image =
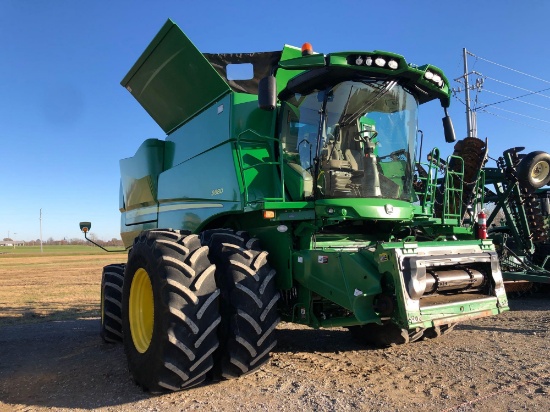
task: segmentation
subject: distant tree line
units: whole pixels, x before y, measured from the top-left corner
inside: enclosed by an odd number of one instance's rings
[[[85,245],[94,246],[94,245],[82,238],[58,239],[57,240],[50,236],[48,239],[42,241],[42,245]],[[88,237],[100,245],[105,247],[112,246],[123,246],[123,243],[121,239],[113,238],[110,240],[104,241],[106,240],[98,239],[96,236],[90,235]],[[31,246],[40,245],[40,239],[35,239],[37,240],[25,241],[25,244]],[[10,241],[13,239],[4,238],[4,241]]]

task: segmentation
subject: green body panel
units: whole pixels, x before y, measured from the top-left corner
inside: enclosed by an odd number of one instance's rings
[[[168,227],[189,230],[197,234],[204,222],[217,215],[234,213],[240,211],[241,202],[217,202],[213,201],[201,203],[196,201],[170,202],[159,206],[159,214],[158,227]]]
[[[125,210],[130,210],[142,207],[151,206],[157,204],[158,182],[158,177],[162,170],[165,142],[155,139],[147,139],[140,147],[137,151],[135,156],[120,161],[121,177],[122,177],[121,186],[123,189],[123,202]],[[140,223],[139,219],[133,223]],[[156,220],[156,218],[149,220]]]
[[[448,80],[440,69],[431,65],[425,65],[418,67],[408,64],[403,56],[389,52],[376,50],[372,52],[359,51],[332,53],[328,55],[330,65],[340,67],[350,67],[349,56],[360,56],[364,58],[370,56],[373,58],[380,56],[386,59],[392,59],[398,62],[398,68],[390,71],[386,68],[379,68],[374,65],[370,67],[353,65],[353,67],[360,71],[366,71],[374,73],[387,74],[389,73],[407,78],[416,84],[440,94],[440,98],[444,107],[450,106],[450,97],[451,91]],[[444,82],[443,87],[439,88],[423,76],[428,70],[440,75]]]
[[[275,136],[275,131],[276,111],[270,112],[259,109],[256,95],[241,93],[232,93],[230,134],[233,138],[240,135],[246,131],[253,130],[259,136]]]
[[[238,183],[238,176],[233,159],[233,146],[232,142],[227,142],[208,151],[200,156],[194,157],[167,170],[159,175],[159,191],[158,198],[161,205],[166,203],[184,200],[188,201],[192,200],[199,203],[228,201],[233,202],[241,200]]]
[[[163,27],[126,76],[121,83],[136,99],[165,132],[169,133],[224,94],[230,91],[230,87],[226,83],[184,34],[172,21],[168,20]]]
[[[390,220],[411,220],[413,217],[413,205],[404,201],[389,199],[371,198],[373,199],[325,199],[316,201],[316,211],[319,216],[340,220],[345,219],[364,218]]]
[[[229,130],[231,110],[231,96],[225,96],[203,111],[201,115],[193,118],[166,138],[166,151],[164,165],[164,170],[168,170],[194,157],[230,140],[230,135]]]
[[[122,82],[168,135],[165,142],[152,139],[146,141],[132,157],[121,161],[121,232],[125,245],[129,247],[141,230],[168,227],[199,233],[205,229],[228,228],[247,231],[259,239],[271,265],[277,271],[276,284],[281,292],[280,312],[283,319],[318,327],[348,326],[392,321],[404,328],[427,327],[505,311],[507,304],[498,267],[492,266],[492,244],[472,239],[472,230],[434,217],[430,207],[421,207],[410,201],[368,196],[333,198],[315,197],[314,175],[283,157],[277,129],[281,124],[279,108],[267,112],[258,108],[258,96],[234,91],[180,30],[169,20]],[[287,92],[295,77],[305,71],[328,73],[333,66],[344,79],[350,73],[368,73],[385,78],[395,77],[412,89],[417,86],[424,92],[421,103],[438,98],[446,108],[450,95],[448,82],[439,69],[429,66],[409,66],[402,56],[386,52],[348,52],[302,56],[299,49],[286,45],[275,68],[277,92]],[[449,255],[451,263],[440,263],[444,266],[461,267],[463,257],[469,265],[485,265],[487,282],[482,292],[460,293],[432,304],[429,297],[411,298],[410,283],[405,278],[404,262],[408,259],[428,260],[440,255]],[[382,183],[398,188],[407,198],[404,176],[410,163],[388,154],[383,162],[374,165],[384,176]],[[399,69],[357,66],[356,56],[380,56],[397,61]],[[376,302],[382,298],[391,301],[391,313],[382,313]],[[441,76],[442,84],[438,86],[425,78],[428,70]],[[371,141],[373,157],[378,156],[379,137]],[[415,238],[416,228],[422,228],[424,237]],[[360,120],[374,127],[374,119]],[[470,255],[481,256],[479,264]]]
[[[303,71],[304,70],[298,69],[299,70],[288,68],[290,69],[281,70],[277,72],[276,80],[277,88],[277,92],[281,91],[287,86],[288,81]],[[292,60],[301,57],[301,49],[293,46],[285,45],[283,49],[281,59],[281,63],[287,60]]]
[[[374,312],[373,305],[374,297],[382,292],[380,281],[381,276],[377,269],[365,256],[358,252],[327,250],[307,250],[295,252],[293,256],[294,268],[294,274],[296,281],[309,290],[345,308],[354,313],[356,318],[361,322],[379,322],[379,316]]]

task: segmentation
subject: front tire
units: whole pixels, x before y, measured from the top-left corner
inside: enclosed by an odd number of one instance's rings
[[[360,343],[380,348],[383,348],[411,343],[422,339],[425,331],[425,328],[417,328],[413,330],[408,330],[400,327],[392,322],[388,322],[381,325],[373,323],[357,326],[352,326],[348,328],[355,340]]]
[[[235,378],[254,371],[268,361],[271,351],[276,345],[274,331],[279,321],[277,306],[279,295],[275,287],[275,270],[271,268],[267,261],[267,253],[260,248],[258,239],[249,237],[246,232],[236,232],[226,229],[206,231],[202,235],[202,242],[210,247],[210,257],[216,265],[216,281],[221,290],[220,307],[222,322],[218,330],[220,345],[215,358],[216,366],[213,374],[215,379],[222,377],[228,379]]]
[[[100,305],[101,313],[101,322],[100,335],[105,342],[112,343],[120,342],[123,340],[122,327],[122,291],[124,279],[124,264],[110,264],[103,268],[101,287],[101,301]]]
[[[163,230],[141,232],[131,249],[126,267],[123,291],[123,323],[124,345],[130,372],[137,384],[152,392],[173,391],[195,386],[203,382],[207,373],[213,366],[213,354],[218,346],[216,330],[219,323],[218,300],[219,291],[216,286],[214,275],[215,268],[208,258],[208,248],[201,246],[198,237],[181,231]]]

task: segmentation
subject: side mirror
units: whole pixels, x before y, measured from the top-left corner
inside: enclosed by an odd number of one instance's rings
[[[276,80],[275,76],[271,75],[261,79],[258,86],[258,102],[260,109],[268,111],[272,111],[276,108],[277,98],[277,91]]]
[[[452,121],[449,115],[447,115],[442,119],[443,123],[444,133],[445,137],[445,141],[448,143],[452,143],[456,141],[456,138]]]
[[[80,222],[80,228],[82,232],[87,233],[91,228],[91,222]]]

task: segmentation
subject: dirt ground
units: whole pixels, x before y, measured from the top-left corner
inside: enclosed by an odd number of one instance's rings
[[[382,350],[364,347],[354,342],[345,329],[317,330],[282,323],[277,330],[278,345],[269,363],[258,372],[234,380],[208,384],[188,391],[155,396],[141,391],[131,380],[127,372],[122,345],[105,344],[98,338],[99,318],[0,326],[0,410],[31,411],[59,410],[152,411],[206,410],[221,411],[243,410],[248,411],[334,411],[357,410],[392,411],[420,410],[425,411],[542,411],[550,409],[550,292],[511,301],[512,311],[497,317],[474,320],[460,325],[451,333],[440,338]]]

